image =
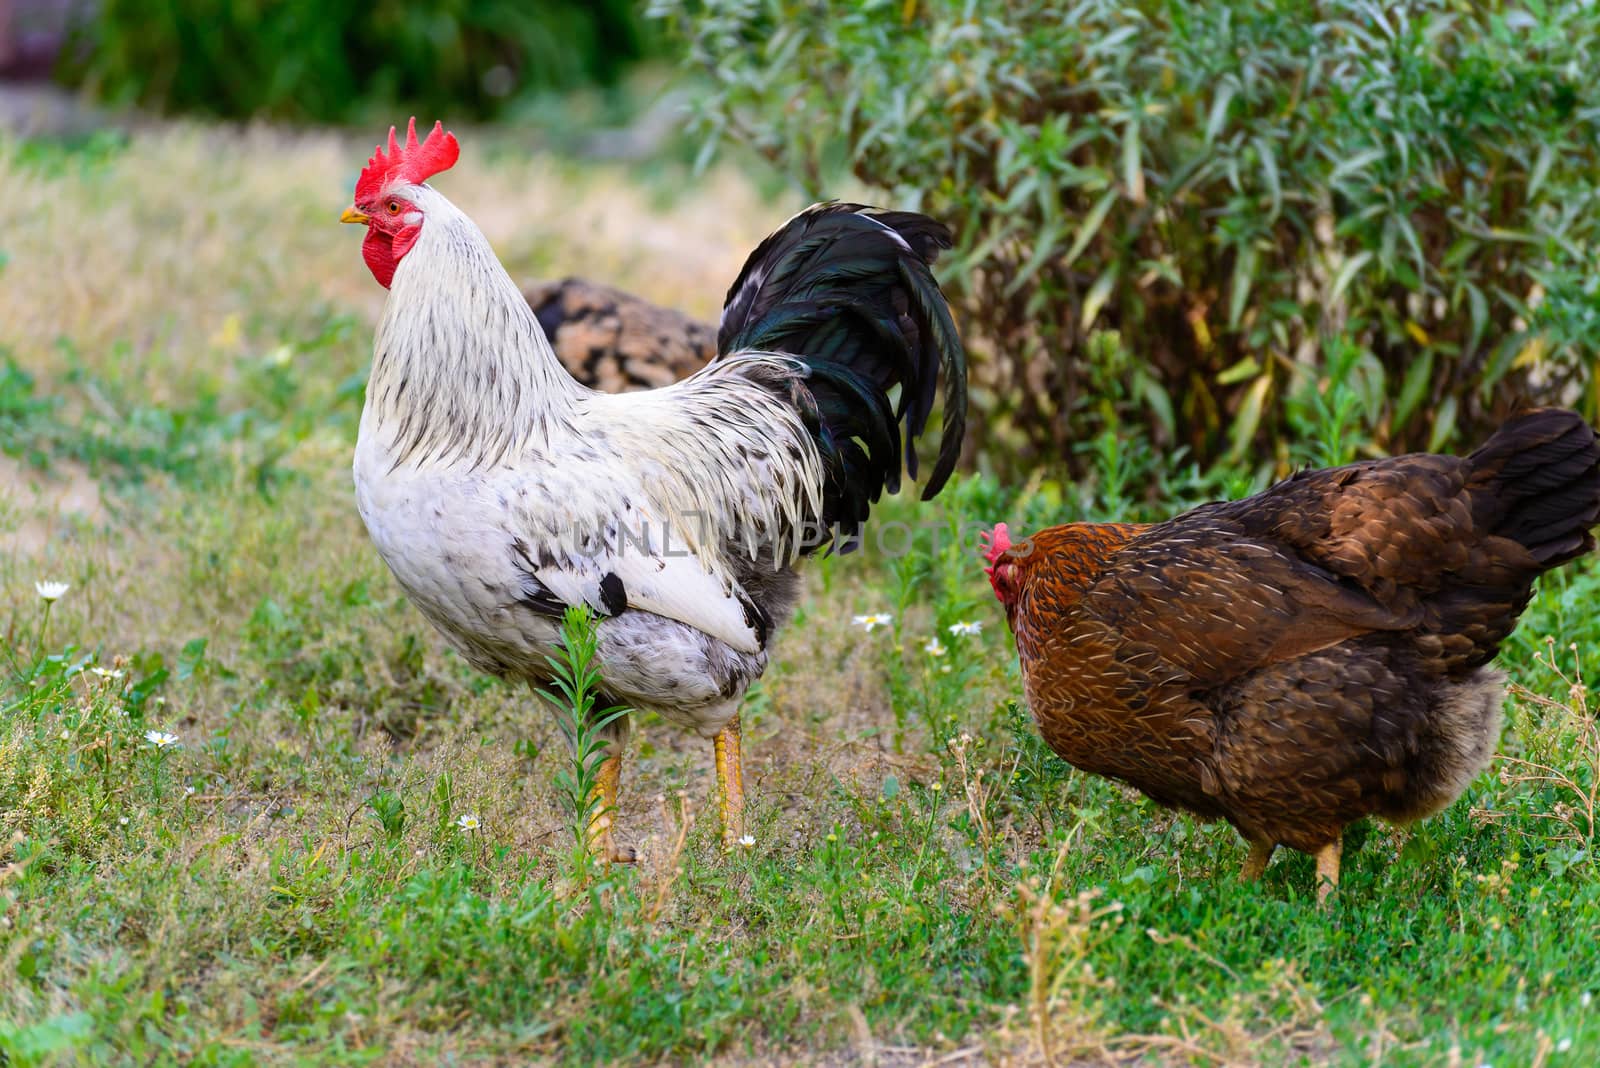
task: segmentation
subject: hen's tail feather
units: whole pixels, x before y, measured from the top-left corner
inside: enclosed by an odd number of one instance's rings
[[[829,528],[856,529],[884,490],[899,490],[902,466],[915,478],[919,467],[915,447],[936,402],[939,375],[944,373],[944,414],[940,450],[922,497],[931,498],[945,484],[958,460],[964,431],[967,396],[965,355],[943,294],[929,269],[939,252],[952,244],[947,228],[917,213],[882,211],[856,204],[829,202],[806,209],[756,248],[728,293],[718,337],[718,354],[759,351],[789,354],[804,364],[809,401],[796,400],[821,451],[829,478],[821,520]]]
[[[1577,412],[1547,407],[1520,413],[1506,422],[1487,442],[1467,458],[1472,470],[1469,480],[1476,512],[1492,534],[1514,540],[1527,549],[1544,571],[1591,552],[1596,545],[1591,530],[1600,520],[1600,437]]]

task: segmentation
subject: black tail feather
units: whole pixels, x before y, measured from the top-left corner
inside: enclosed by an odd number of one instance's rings
[[[855,204],[830,202],[808,208],[763,242],[750,257],[729,292],[718,336],[719,354],[747,351],[778,352],[796,357],[807,369],[805,387],[811,396],[796,400],[823,454],[829,477],[822,520],[828,528],[855,532],[883,491],[898,491],[902,467],[915,479],[919,465],[915,446],[936,403],[941,370],[945,379],[943,424],[939,453],[922,496],[928,500],[944,486],[958,461],[964,432],[967,398],[965,354],[945,300],[929,267],[952,240],[945,226],[917,213],[883,211]]]
[[[1550,408],[1526,411],[1511,418],[1470,457],[1475,506],[1491,533],[1520,542],[1544,570],[1552,568],[1591,551],[1596,546],[1591,531],[1600,521],[1600,437],[1577,412]]]

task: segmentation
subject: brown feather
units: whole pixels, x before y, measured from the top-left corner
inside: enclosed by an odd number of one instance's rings
[[[525,289],[525,296],[564,368],[580,383],[605,392],[621,392],[659,387],[678,381],[708,363],[716,355],[716,327],[613,288],[576,278],[540,283]]]
[[[1590,530],[1600,518],[1600,437],[1573,412],[1542,410],[1519,415],[1468,458],[1417,454],[1300,473],[1247,500],[1207,505],[1154,526],[1072,524],[1044,530],[999,556],[997,582],[1021,655],[1027,698],[1046,742],[1076,767],[1127,781],[1158,801],[1231,822],[1253,843],[1282,844],[1311,853],[1337,842],[1345,824],[1372,813],[1403,821],[1429,814],[1456,798],[1487,761],[1498,738],[1503,677],[1486,667],[1527,605],[1536,576],[1593,548]]]

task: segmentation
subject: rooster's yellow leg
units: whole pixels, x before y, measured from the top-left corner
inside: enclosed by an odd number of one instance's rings
[[[714,751],[724,846],[731,849],[744,835],[744,788],[742,770],[741,726],[739,716],[735,715],[714,737]]]
[[[1342,836],[1317,850],[1316,859],[1318,886],[1317,890],[1318,904],[1325,904],[1337,887],[1339,880],[1342,849]]]
[[[1268,865],[1275,849],[1275,844],[1268,841],[1251,841],[1250,846],[1250,851],[1244,863],[1240,876],[1241,880],[1245,882],[1252,882],[1261,877]]]
[[[592,855],[608,863],[632,863],[637,859],[633,847],[617,847],[614,843],[612,830],[619,792],[621,761],[619,752],[604,758],[600,764],[593,792],[594,808],[588,830],[590,851]]]

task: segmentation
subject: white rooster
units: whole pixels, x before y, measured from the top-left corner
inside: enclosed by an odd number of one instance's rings
[[[929,265],[950,240],[946,228],[923,216],[834,203],[808,208],[756,248],[727,297],[714,362],[677,384],[633,394],[600,393],[578,384],[557,360],[526,301],[475,224],[425,181],[456,163],[460,147],[438,123],[419,145],[413,118],[402,145],[393,130],[362,171],[343,221],[367,226],[362,255],[376,279],[390,290],[378,333],[353,467],[358,507],[377,549],[415,605],[476,668],[498,675],[545,684],[566,606],[584,604],[595,612],[604,701],[655,713],[714,741],[725,841],[744,834],[738,711],[742,695],[768,664],[769,642],[798,597],[797,558],[831,543],[847,549],[882,490],[897,491],[903,466],[916,475],[914,440],[927,424],[941,367],[945,376],[942,445],[923,498],[939,491],[957,462],[965,419],[965,355]],[[613,727],[599,776],[601,813],[591,844],[607,860],[632,860],[632,850],[614,846],[609,813],[615,804],[625,718]]]

